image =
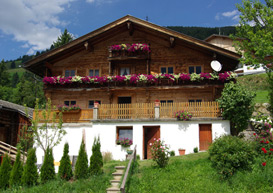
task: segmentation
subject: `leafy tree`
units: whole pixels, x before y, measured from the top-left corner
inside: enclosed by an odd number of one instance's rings
[[[1,167],[0,174],[0,188],[3,189],[7,188],[9,185],[9,180],[10,176],[11,168],[10,160],[7,154],[5,154]]]
[[[34,148],[29,150],[28,153],[26,164],[24,167],[22,178],[22,184],[28,186],[32,186],[37,184],[38,183],[37,181],[39,176],[38,175],[36,163],[37,162],[36,153],[36,149]]]
[[[13,88],[6,86],[1,86],[0,84],[0,99],[8,101],[12,102],[11,99],[12,101],[12,97],[10,96],[14,96],[14,92],[15,92]]]
[[[51,180],[55,179],[55,175],[54,160],[52,152],[52,149],[49,149],[49,146],[46,151],[46,153],[45,155],[43,164],[41,168],[41,172],[40,176],[41,178],[41,182],[44,183],[50,180]]]
[[[74,39],[73,35],[66,30],[68,29],[65,29],[63,33],[58,37],[56,42],[53,42],[54,49],[55,48],[57,48],[63,45],[68,43]]]
[[[21,161],[21,150],[22,149],[18,148],[15,162],[12,168],[9,181],[11,187],[12,186],[16,186],[21,185],[21,181],[23,170],[23,165]]]
[[[12,61],[10,68],[12,69],[16,68],[16,66],[15,61]]]
[[[3,59],[0,63],[0,86],[5,86],[9,85],[9,75],[7,71],[5,70],[7,70],[6,65]]]
[[[253,112],[254,108],[253,100],[255,96],[254,92],[249,91],[245,88],[238,84],[234,84],[233,82],[229,82],[231,83],[226,83],[222,93],[222,95],[217,101],[219,102],[220,106],[223,110],[222,114],[225,119],[230,120],[231,124],[231,134],[234,135],[238,135],[239,132],[242,131],[247,128],[248,122]]]
[[[235,44],[237,51],[243,55],[241,59],[242,63],[256,67],[260,66],[260,64],[264,67],[271,64],[271,68],[265,68],[268,76],[268,81],[270,84],[269,97],[271,106],[269,110],[273,113],[273,77],[272,73],[273,55],[273,0],[264,0],[265,3],[255,0],[243,0],[242,5],[236,5],[240,13],[240,23],[238,27],[236,27],[236,36],[243,39],[235,39]]]
[[[40,118],[39,116],[35,116],[32,120],[32,124],[31,128],[33,135],[33,137],[36,142],[38,146],[42,148],[45,154],[46,154],[46,149],[49,148],[51,149],[57,145],[61,142],[62,138],[66,133],[65,129],[62,126],[63,123],[62,118],[62,113],[59,113],[57,118],[57,114],[55,111],[51,111],[55,108],[53,107],[52,107],[50,98],[48,101],[45,107],[40,114],[42,118],[43,122],[43,124],[38,126],[39,123],[41,123]],[[39,115],[39,100],[36,100],[36,104],[35,106],[34,113],[35,115]],[[57,120],[58,117],[58,122]]]
[[[60,165],[58,174],[61,179],[70,180],[73,176],[71,162],[68,154],[69,152],[69,147],[68,143],[65,143],[63,153],[63,155],[60,162]]]
[[[75,177],[76,179],[80,179],[84,178],[83,179],[88,177],[88,161],[87,154],[85,148],[85,144],[83,140],[82,141],[79,152],[77,160],[75,166]]]
[[[90,158],[90,162],[89,171],[91,175],[97,175],[102,173],[103,161],[102,155],[100,149],[101,145],[100,142],[100,138],[98,137],[99,138],[95,138],[93,143],[92,150],[92,154]]]
[[[11,85],[14,89],[15,88],[19,81],[19,76],[17,72],[13,74],[11,81]]]

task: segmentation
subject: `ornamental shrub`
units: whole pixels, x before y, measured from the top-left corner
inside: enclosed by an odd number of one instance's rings
[[[69,151],[69,147],[68,143],[65,143],[63,153],[63,155],[60,162],[60,165],[58,174],[61,179],[70,180],[73,176],[71,163],[69,155],[68,156]]]
[[[227,135],[219,138],[215,140],[212,144],[209,149],[209,157],[212,163],[212,166],[216,168],[223,178],[227,178],[234,175],[235,172],[239,170],[249,170],[253,162],[255,156],[255,152],[252,143],[239,138],[235,136],[227,136]]]
[[[100,140],[99,136],[98,138],[95,137],[92,148],[92,154],[90,158],[90,164],[89,171],[91,175],[98,175],[103,173],[102,166],[103,168],[103,160],[102,155],[100,150],[101,144],[100,145]]]
[[[233,84],[235,83],[231,82],[226,84],[223,90],[222,95],[218,100],[220,108],[224,110],[223,111],[222,115],[224,119],[230,120],[231,124],[231,131],[232,135],[238,135],[240,131],[242,131],[247,128],[248,124],[248,121],[252,115],[254,108],[253,100],[255,96],[255,94],[238,84]]]
[[[10,160],[7,154],[5,154],[1,165],[0,174],[0,187],[1,189],[5,189],[8,188],[9,184],[10,173],[12,168],[11,167]]]
[[[22,184],[28,186],[32,186],[37,184],[38,183],[37,181],[39,176],[38,175],[36,163],[37,161],[36,154],[36,150],[34,147],[32,150],[31,148],[28,152],[26,164],[24,167],[22,178]]]
[[[77,160],[75,166],[75,178],[78,179],[84,179],[88,177],[88,161],[87,154],[85,148],[85,144],[83,140],[81,143],[81,144]]]
[[[10,186],[16,186],[21,185],[22,182],[21,181],[23,170],[23,165],[21,161],[21,152],[20,148],[18,148],[15,162],[12,168],[10,176],[10,181],[9,179]]]
[[[159,167],[163,168],[164,167],[168,164],[169,158],[169,153],[170,155],[169,149],[166,143],[165,145],[163,140],[162,142],[160,139],[155,140],[157,139],[154,138],[154,143],[150,143],[149,145],[151,146],[151,152],[153,161],[155,161]]]
[[[46,183],[47,181],[55,179],[55,175],[54,160],[52,152],[52,149],[48,147],[47,148],[46,153],[45,155],[43,164],[41,168],[41,175],[40,173],[41,181],[42,183]]]

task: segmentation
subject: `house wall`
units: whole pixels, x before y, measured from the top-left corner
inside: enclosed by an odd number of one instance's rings
[[[175,121],[132,122],[95,122],[87,124],[64,124],[64,127],[68,134],[63,137],[62,141],[53,151],[55,161],[60,161],[63,153],[63,149],[65,142],[69,142],[69,156],[76,155],[77,157],[82,137],[85,132],[86,149],[89,159],[91,154],[92,145],[95,137],[100,136],[101,146],[101,152],[111,152],[114,160],[125,160],[126,150],[119,145],[116,144],[116,130],[117,126],[133,126],[133,144],[131,147],[132,150],[137,144],[137,153],[143,160],[143,126],[160,126],[160,137],[164,142],[170,146],[170,150],[174,150],[176,155],[179,155],[178,150],[180,148],[186,149],[186,154],[193,153],[193,149],[199,146],[199,124],[212,124],[212,140],[225,134],[230,134],[230,123],[226,120],[218,120],[204,121],[200,120],[198,121],[189,121],[185,122]],[[36,155],[37,153],[37,163],[41,165],[42,161],[43,152],[41,148],[37,148]]]

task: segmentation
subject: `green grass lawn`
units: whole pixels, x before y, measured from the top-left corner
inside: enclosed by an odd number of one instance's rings
[[[258,185],[251,181],[253,176],[248,172],[237,174],[227,181],[221,180],[219,175],[215,169],[211,165],[211,163],[208,158],[208,153],[200,153],[194,154],[183,156],[172,157],[167,167],[162,169],[155,166],[151,160],[147,161],[139,161],[140,166],[136,170],[130,181],[130,186],[128,192],[137,193],[143,193],[147,192],[151,193],[184,192],[202,193],[223,192],[233,193],[234,192],[266,192],[264,191],[273,192],[273,188],[266,184]]]
[[[268,97],[269,91],[267,90],[257,90],[256,92],[256,96],[254,100],[255,100],[255,103],[269,103],[269,101]]]
[[[10,69],[6,71],[10,74],[10,77],[12,77],[14,73],[16,73],[17,72],[20,78],[22,75],[26,70],[22,68],[16,68],[14,69]]]

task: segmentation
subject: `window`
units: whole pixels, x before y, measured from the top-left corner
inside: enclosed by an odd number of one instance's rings
[[[90,69],[89,72],[89,76],[99,76],[99,69]]]
[[[69,106],[76,105],[76,101],[64,101],[64,105]]]
[[[90,100],[88,104],[88,108],[94,108],[94,103],[97,102],[100,104],[101,104],[101,101],[99,100]]]
[[[173,103],[173,100],[160,100],[160,103]]]
[[[202,99],[190,99],[189,101],[190,103],[193,102],[202,102]]]
[[[161,70],[160,70],[162,74],[173,74],[174,72],[173,67],[161,67]]]
[[[74,76],[75,76],[75,70],[65,70],[65,77]]]
[[[201,72],[201,66],[190,66],[189,69],[189,74],[196,73],[196,74],[200,74]]]
[[[120,75],[123,76],[131,74],[130,73],[130,68],[128,67],[124,67],[120,68]]]
[[[133,140],[133,127],[129,126],[131,127],[117,127],[117,138],[116,138],[117,140],[123,138],[127,138]]]

